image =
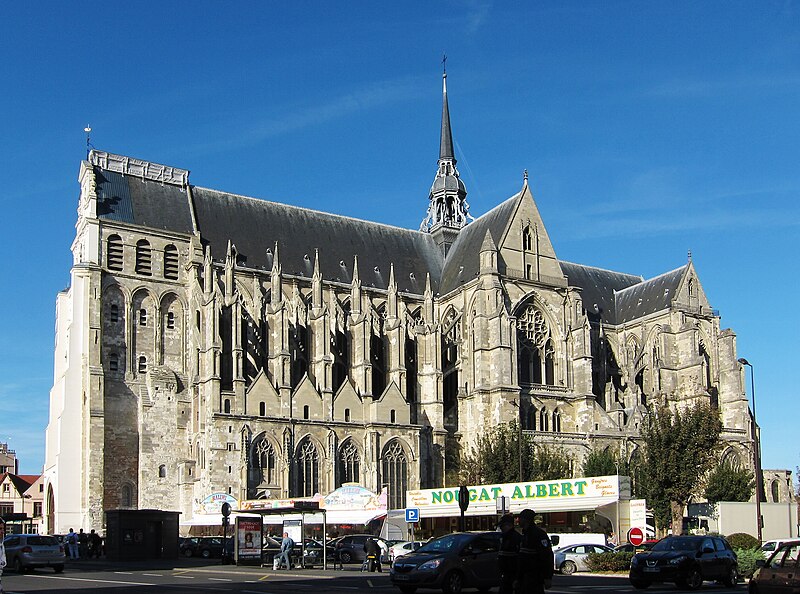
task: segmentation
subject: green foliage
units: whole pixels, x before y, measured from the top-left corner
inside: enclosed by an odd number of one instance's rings
[[[763,560],[765,557],[762,551],[758,548],[754,549],[749,548],[739,549],[732,547],[737,556],[738,570],[741,576],[746,579],[752,577],[753,573],[755,572],[757,560]]]
[[[747,502],[753,494],[755,486],[755,480],[754,473],[745,468],[737,469],[729,464],[721,464],[714,469],[708,477],[704,496],[712,503],[720,501]]]
[[[520,444],[519,437],[519,429],[516,420],[497,426],[478,436],[475,445],[461,458],[459,480],[463,484],[482,484],[503,483],[521,480],[526,481],[552,480],[569,476],[571,457],[561,450],[535,444],[531,436],[523,435],[522,448],[523,473],[520,479],[519,472]]]
[[[606,449],[595,449],[590,452],[584,460],[582,467],[582,476],[587,477],[593,477],[613,475],[617,474],[617,469],[619,466],[619,461],[617,457]]]
[[[630,552],[606,552],[602,553],[590,553],[587,557],[586,563],[590,571],[594,572],[613,571],[627,571],[630,567],[631,560],[634,554]]]
[[[647,418],[641,432],[644,448],[644,455],[641,460],[640,487],[654,511],[656,523],[663,529],[672,523],[674,535],[682,533],[682,512],[690,497],[697,492],[703,477],[715,462],[721,428],[718,410],[702,403],[689,408],[673,411],[666,405],[653,411]]]
[[[747,533],[735,533],[725,537],[732,549],[740,549],[744,550],[749,549],[758,549],[761,543],[759,542],[757,538]]]

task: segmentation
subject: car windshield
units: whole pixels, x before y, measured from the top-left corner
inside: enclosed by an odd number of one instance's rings
[[[438,538],[422,546],[417,552],[426,553],[434,553],[445,552],[459,549],[470,539],[470,535],[462,534],[453,534]]]
[[[655,552],[660,551],[698,551],[701,543],[700,539],[690,538],[665,538],[654,545],[651,550]]]
[[[32,536],[27,538],[27,543],[30,545],[37,546],[55,546],[59,544],[54,537],[48,536]]]

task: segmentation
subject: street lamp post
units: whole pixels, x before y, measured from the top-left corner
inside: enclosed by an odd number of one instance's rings
[[[756,499],[757,529],[757,537],[760,543],[762,540],[762,516],[761,512],[762,490],[763,480],[761,467],[760,444],[760,431],[757,423],[756,408],[756,397],[754,383],[754,370],[752,365],[744,358],[739,358],[738,362],[742,365],[750,368],[750,378],[753,407],[753,433],[756,482],[756,491],[755,495]]]

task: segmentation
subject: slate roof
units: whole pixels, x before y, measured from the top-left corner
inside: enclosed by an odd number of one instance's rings
[[[187,191],[175,185],[167,184],[102,169],[95,167],[98,217],[147,227],[155,229],[168,230],[186,234],[194,233]]]
[[[480,249],[485,237],[486,231],[489,231],[495,244],[499,244],[501,238],[511,217],[520,194],[518,193],[500,204],[480,217],[476,219],[461,230],[456,240],[450,249],[443,267],[440,288],[441,294],[445,294],[472,280],[478,275],[480,268]]]
[[[584,307],[590,320],[595,322],[601,319],[606,323],[613,324],[618,323],[615,302],[615,292],[637,284],[643,281],[642,277],[564,261],[560,261],[560,265],[563,272],[567,277],[569,286],[580,287]],[[597,303],[598,311],[593,307]]]
[[[272,250],[278,241],[279,259],[283,273],[312,278],[316,247],[319,249],[320,271],[326,281],[352,282],[354,255],[358,255],[360,280],[363,286],[387,289],[391,264],[394,264],[397,290],[421,295],[425,290],[426,274],[430,272],[433,291],[437,291],[442,267],[442,256],[430,234],[282,204],[196,187],[192,188],[198,227],[203,240],[209,243],[213,260],[225,260],[228,239],[235,245],[239,261],[249,267],[269,270],[272,266]]]
[[[616,308],[617,324],[642,317],[669,307],[671,302],[676,296],[680,282],[689,264],[681,267],[630,287],[616,293]]]

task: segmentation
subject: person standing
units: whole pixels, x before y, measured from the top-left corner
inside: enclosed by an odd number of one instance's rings
[[[501,542],[498,557],[498,561],[501,577],[499,594],[513,594],[514,590],[514,584],[517,579],[518,573],[518,563],[517,563],[522,537],[514,528],[514,518],[512,514],[505,514],[500,520],[498,525],[501,531]]]
[[[81,527],[78,535],[79,557],[85,559],[88,555],[88,536]]]
[[[543,594],[545,590],[551,587],[554,570],[554,555],[549,537],[545,531],[535,525],[535,512],[530,509],[525,509],[518,515],[522,532],[519,553],[517,558],[518,568],[518,582],[519,592],[526,594]]]
[[[70,528],[66,540],[68,552],[68,556],[73,559],[78,559],[78,537],[72,528]]]
[[[288,532],[284,532],[279,556],[278,555],[276,569],[280,569],[282,562],[285,561],[287,569],[291,569],[291,554],[295,544],[293,540],[289,535]]]
[[[3,592],[2,581],[2,576],[3,570],[7,563],[6,555],[4,546],[5,530],[5,524],[1,517],[0,519],[0,594],[4,593]]]

